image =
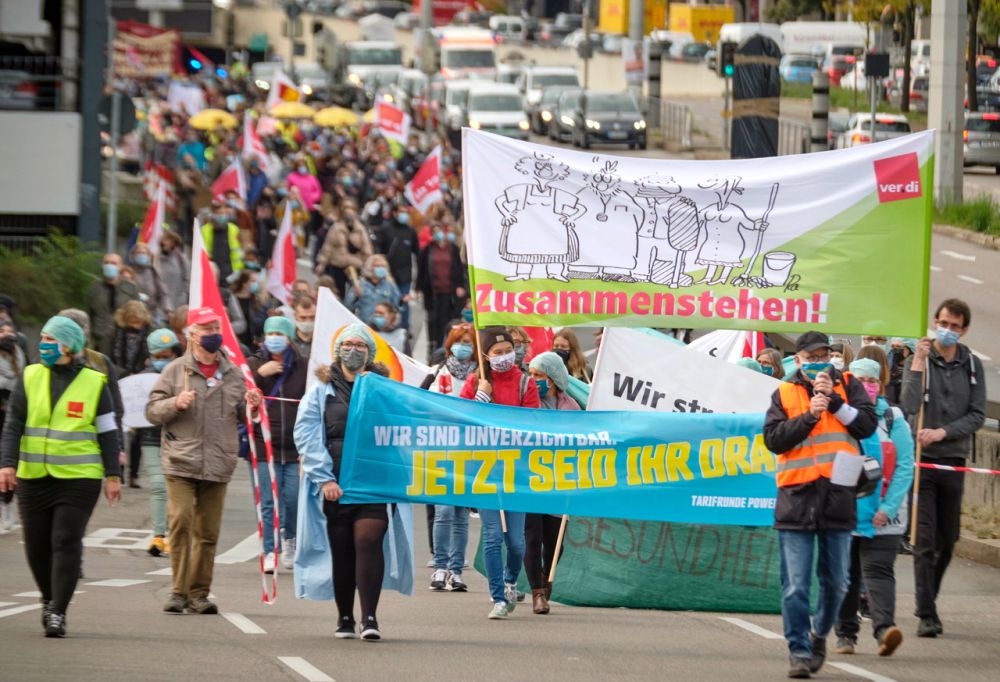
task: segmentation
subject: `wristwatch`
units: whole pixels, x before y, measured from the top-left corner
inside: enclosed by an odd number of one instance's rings
[[[111,476],[107,476],[106,479],[107,481],[112,482],[121,483],[121,477],[117,475],[113,475]]]

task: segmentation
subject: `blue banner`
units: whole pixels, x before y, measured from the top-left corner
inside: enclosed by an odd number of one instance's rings
[[[359,378],[352,395],[340,480],[344,503],[415,502],[541,513],[672,522],[763,526],[773,524],[776,459],[763,443],[763,414],[550,411],[487,404],[439,395],[370,374]]]

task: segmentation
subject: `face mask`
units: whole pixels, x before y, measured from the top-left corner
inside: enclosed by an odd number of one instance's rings
[[[314,328],[314,322],[308,321],[310,322],[296,322],[296,326],[298,330],[302,333],[307,335],[312,333]]]
[[[452,243],[456,243],[456,235],[453,233],[448,233],[447,236],[447,240]]]
[[[387,324],[386,317],[381,315],[373,316],[372,321],[374,326],[379,329],[384,329]]]
[[[472,344],[466,343],[453,343],[451,350],[452,355],[458,359],[464,361],[471,358],[473,351]]]
[[[511,370],[515,365],[515,354],[513,351],[501,356],[493,356],[489,358],[490,366],[493,371],[500,372],[505,372]]]
[[[376,182],[385,182],[389,179],[388,174],[382,172],[374,173],[374,178]]]
[[[387,268],[380,266],[373,268],[373,274],[376,279],[381,280],[385,279],[387,275]]]
[[[223,215],[217,215],[213,217],[213,223],[217,226],[226,226],[228,222],[227,217]]]
[[[102,267],[102,272],[105,279],[111,280],[116,278],[119,273],[119,269],[117,265],[109,263],[105,263]]]
[[[762,365],[761,370],[763,374],[769,376],[773,376],[774,374],[774,369],[770,366],[763,366]]]
[[[252,281],[249,286],[249,292],[252,294],[258,294],[260,287],[259,281]]]
[[[63,354],[59,343],[55,342],[43,342],[39,342],[39,355],[42,362],[46,367],[51,367],[56,364]]]
[[[445,236],[444,232],[440,230],[438,230],[433,233],[433,239],[436,241],[440,241],[444,240]]]
[[[400,213],[397,217],[398,222],[404,225],[409,224],[410,219],[409,214],[404,212],[405,213]]]
[[[862,385],[872,402],[876,402],[876,400],[880,393],[880,385],[877,383],[871,382],[862,382]]]
[[[955,345],[958,343],[960,336],[958,332],[938,326],[935,330],[936,338],[939,344],[944,347],[950,347]]]
[[[158,372],[162,372],[165,367],[171,362],[171,359],[161,358],[154,358],[151,362],[152,367]]]
[[[251,261],[249,261],[244,263],[246,269],[253,272],[260,272],[262,268],[260,263]]]
[[[565,364],[569,359],[572,352],[568,349],[553,349],[553,352],[557,355],[562,359]]]
[[[836,357],[831,359],[830,364],[836,369],[840,371],[844,370],[844,362],[843,358],[838,358]]]
[[[135,264],[141,266],[149,266],[151,262],[150,256],[146,254],[142,253],[136,255],[134,259]]]
[[[549,389],[549,382],[546,380],[535,380],[538,392],[540,398],[544,398],[547,394]]]
[[[295,201],[290,201],[289,204],[291,209],[296,211],[299,207],[299,202]]]
[[[474,319],[474,313],[472,309],[463,309],[462,314],[464,321],[471,323]]]
[[[418,153],[418,148],[415,146],[408,146],[406,150],[409,154],[414,155]]]
[[[901,348],[894,348],[891,352],[891,357],[893,365],[900,365],[904,360],[904,350]]]
[[[340,354],[341,362],[345,368],[353,372],[360,370],[365,365],[367,358],[367,351],[356,349],[342,349]]]
[[[527,350],[527,346],[521,345],[523,346],[515,346],[515,357],[517,364],[521,364],[525,358]]]
[[[270,335],[265,337],[264,342],[265,348],[273,355],[279,354],[284,352],[288,346],[288,339],[283,335]]]
[[[350,176],[346,176],[342,178],[341,179],[341,184],[346,187],[349,187],[353,185],[353,178],[349,177]]]
[[[305,165],[301,165],[297,167],[297,172],[302,175],[304,175],[307,173],[307,169]]]
[[[811,380],[815,380],[819,373],[828,372],[832,366],[830,362],[811,362],[807,363],[803,363],[801,367],[802,373]]]
[[[199,344],[204,350],[210,353],[215,353],[219,351],[222,345],[223,338],[221,333],[217,333],[215,334],[208,334],[201,336]]]

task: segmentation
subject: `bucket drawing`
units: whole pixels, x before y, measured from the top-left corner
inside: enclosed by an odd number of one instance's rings
[[[766,254],[764,258],[763,269],[764,279],[770,284],[774,286],[784,286],[788,279],[796,259],[795,254],[789,252],[777,251]]]

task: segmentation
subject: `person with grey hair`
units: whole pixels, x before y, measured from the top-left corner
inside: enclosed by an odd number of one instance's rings
[[[123,265],[121,256],[111,251],[103,256],[102,274],[103,278],[93,284],[87,295],[87,311],[91,319],[91,337],[95,347],[106,355],[110,353],[115,331],[114,312],[128,301],[141,299],[136,285],[121,276]]]
[[[367,258],[362,273],[362,278],[347,290],[344,302],[347,308],[369,327],[373,327],[373,319],[376,305],[383,301],[387,301],[397,308],[400,306],[400,292],[389,271],[389,265],[387,259],[382,254],[375,254]]]

